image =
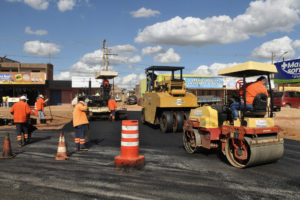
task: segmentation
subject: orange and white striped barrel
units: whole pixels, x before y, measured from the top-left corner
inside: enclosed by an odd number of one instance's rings
[[[138,121],[136,120],[124,120],[122,121],[121,142],[121,151],[120,156],[115,157],[115,166],[120,167],[129,166],[136,167],[140,168],[140,167],[144,166],[144,161],[145,159],[143,155],[139,155],[139,134]]]
[[[121,157],[138,157],[139,153],[139,138],[138,121],[136,120],[124,120],[122,121],[121,148]]]

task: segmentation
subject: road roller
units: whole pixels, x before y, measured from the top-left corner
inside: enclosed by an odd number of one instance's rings
[[[222,76],[228,76],[242,78],[237,84],[239,88],[237,97],[233,98],[228,97],[224,105],[220,105],[202,106],[191,110],[189,119],[184,122],[183,133],[183,142],[185,149],[188,153],[195,153],[199,148],[212,149],[217,149],[224,154],[230,164],[235,167],[242,168],[276,161],[283,156],[284,148],[284,140],[279,134],[279,127],[274,125],[273,98],[270,77],[272,73],[277,73],[276,66],[269,64],[250,61],[219,70],[218,74]],[[231,103],[235,101],[246,102],[246,87],[249,83],[246,82],[246,78],[251,77],[260,76],[262,75],[266,76],[268,81],[268,97],[264,94],[259,94],[255,96],[253,103],[253,108],[249,109],[243,106],[239,113],[239,117],[234,119],[232,115],[232,111],[230,107]]]
[[[186,91],[185,82],[183,78],[182,73],[184,67],[180,66],[151,66],[145,69],[147,73],[151,74],[153,82],[150,89],[147,86],[147,90],[143,96],[141,104],[142,106],[141,120],[143,124],[147,123],[155,126],[159,125],[161,130],[163,133],[172,132],[182,132],[183,130],[184,121],[188,118],[190,110],[194,108],[198,107],[197,99],[196,95],[193,94]],[[156,80],[154,77],[155,73],[170,72],[170,76],[166,76],[163,80]]]

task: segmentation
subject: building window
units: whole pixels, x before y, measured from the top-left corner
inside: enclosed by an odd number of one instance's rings
[[[0,70],[3,72],[9,72],[9,70]]]
[[[32,72],[40,72],[40,70],[32,70]]]

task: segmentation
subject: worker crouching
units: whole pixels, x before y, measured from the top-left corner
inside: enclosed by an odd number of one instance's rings
[[[24,145],[29,143],[28,136],[28,125],[27,121],[30,117],[30,115],[31,111],[29,106],[26,101],[28,101],[27,100],[26,96],[21,96],[20,99],[20,101],[14,104],[11,109],[10,112],[13,116],[14,120],[15,125],[16,123],[17,136],[18,146],[21,147]],[[22,144],[22,131],[24,134],[24,141]]]
[[[85,144],[86,143],[85,134],[89,123],[85,112],[86,112],[88,107],[87,106],[85,101],[84,103],[84,98],[82,97],[78,97],[78,102],[75,107],[73,113],[73,125],[75,129],[75,141],[76,149],[82,151],[86,151],[88,150]]]
[[[112,121],[116,120],[115,119],[116,111],[115,111],[117,107],[116,101],[115,100],[113,96],[112,95],[108,102],[108,107],[111,112],[110,115]]]

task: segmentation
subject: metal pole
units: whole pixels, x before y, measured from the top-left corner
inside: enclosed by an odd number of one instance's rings
[[[271,85],[270,74],[266,75],[268,76],[268,80],[269,88],[270,98],[271,108],[270,117],[273,117],[273,100],[272,89]]]

